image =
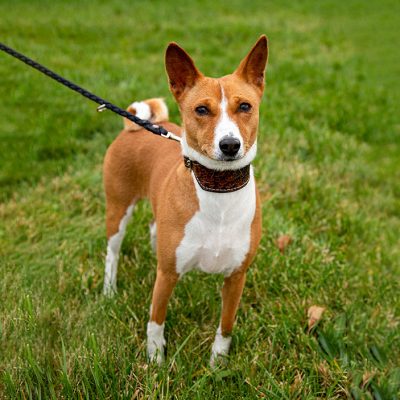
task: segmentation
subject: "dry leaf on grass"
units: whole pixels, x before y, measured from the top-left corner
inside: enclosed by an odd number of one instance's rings
[[[312,331],[311,330],[317,323],[321,318],[322,315],[326,308],[314,305],[310,307],[309,308],[307,313],[308,319],[308,332]]]
[[[298,371],[296,371],[296,375],[293,382],[290,387],[290,392],[292,395],[298,391],[301,387],[303,380],[302,374]]]
[[[362,382],[361,386],[363,389],[369,385],[375,376],[377,374],[374,372],[370,372],[368,371],[364,373],[362,378]]]
[[[287,235],[282,235],[276,240],[276,244],[280,252],[283,254],[288,245],[292,242],[292,240],[291,236]]]
[[[326,387],[327,387],[330,385],[331,381],[331,376],[327,362],[325,360],[319,364],[318,367],[318,371],[320,376],[322,380],[322,384]]]

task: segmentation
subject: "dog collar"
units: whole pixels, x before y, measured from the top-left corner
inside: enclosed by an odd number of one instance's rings
[[[184,156],[184,165],[191,170],[201,188],[206,191],[220,193],[227,193],[236,191],[246,186],[250,178],[250,164],[242,168],[234,170],[216,170],[210,169],[195,161],[189,159],[188,157]]]

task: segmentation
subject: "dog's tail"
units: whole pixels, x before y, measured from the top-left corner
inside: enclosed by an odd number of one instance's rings
[[[143,119],[148,120],[153,123],[159,123],[168,120],[168,110],[167,106],[165,102],[162,98],[153,98],[138,102],[133,102],[127,109],[127,111],[135,115],[139,118]],[[123,117],[124,121],[124,129],[130,131],[136,131],[142,129],[140,126],[129,120]]]

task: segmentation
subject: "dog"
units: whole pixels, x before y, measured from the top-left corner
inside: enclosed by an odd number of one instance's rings
[[[127,225],[138,200],[148,198],[155,218],[150,227],[152,243],[156,249],[158,263],[147,331],[147,353],[149,361],[161,364],[164,359],[164,326],[169,298],[180,277],[195,268],[205,272],[223,274],[225,278],[222,290],[222,314],[212,347],[210,363],[214,365],[228,354],[231,342],[231,335],[244,285],[247,271],[254,257],[261,238],[261,215],[260,200],[251,164],[256,155],[260,105],[265,83],[264,77],[268,55],[267,37],[262,35],[233,73],[219,78],[206,77],[197,68],[188,53],[173,42],[168,45],[165,56],[165,63],[170,89],[178,104],[182,119],[182,128],[168,121],[168,110],[162,98],[133,103],[128,110],[139,117],[161,125],[169,131],[181,137],[181,144],[153,135],[126,119],[124,129],[107,150],[104,162],[104,183],[106,199],[106,228],[108,240],[104,284],[104,293],[109,296],[116,292],[118,256]]]

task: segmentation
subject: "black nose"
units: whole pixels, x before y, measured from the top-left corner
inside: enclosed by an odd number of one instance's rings
[[[228,136],[224,136],[219,143],[219,146],[221,150],[225,155],[230,156],[235,156],[239,150],[240,148],[240,143],[239,139],[232,137]]]

